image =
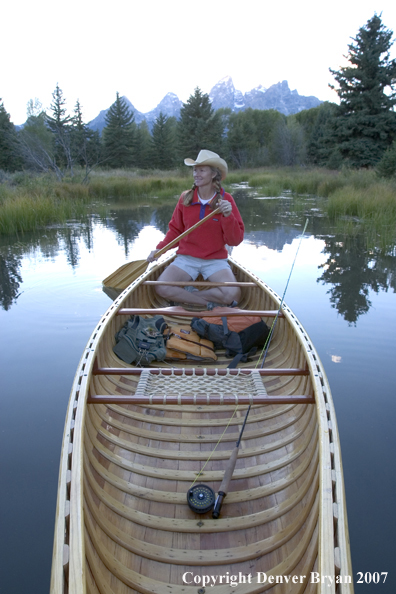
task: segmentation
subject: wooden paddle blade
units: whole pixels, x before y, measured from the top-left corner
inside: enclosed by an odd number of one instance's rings
[[[124,290],[138,277],[145,272],[149,264],[146,260],[136,260],[138,261],[128,262],[120,267],[102,281],[104,286],[120,290]]]

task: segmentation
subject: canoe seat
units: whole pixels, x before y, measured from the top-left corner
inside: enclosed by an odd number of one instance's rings
[[[249,396],[250,404],[254,404],[254,397],[267,397],[267,393],[260,374],[258,370],[253,370],[249,373],[233,373],[219,374],[217,369],[209,375],[205,369],[203,374],[198,375],[181,373],[164,374],[160,373],[154,374],[148,369],[143,369],[135,393],[135,397],[148,397],[149,403],[153,403],[151,398],[160,396],[165,403],[167,397],[178,398],[182,403],[182,397],[188,396],[192,397],[194,405],[198,397],[201,405],[203,395],[209,405],[211,396],[219,397],[221,404],[224,397],[229,401],[230,396],[234,398],[237,405],[239,398]]]

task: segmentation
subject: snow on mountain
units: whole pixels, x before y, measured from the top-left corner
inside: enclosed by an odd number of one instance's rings
[[[306,109],[318,106],[322,101],[312,95],[308,97],[299,95],[297,90],[290,90],[288,82],[284,80],[266,88],[261,85],[244,94],[236,89],[230,76],[225,76],[210,90],[209,95],[213,109],[230,108],[234,113],[248,108],[264,110],[273,109],[286,115],[290,115]],[[137,125],[146,119],[150,130],[161,112],[169,117],[179,118],[183,104],[174,93],[169,92],[155,108],[149,112],[145,113],[137,111],[127,97],[123,98],[134,114]],[[105,117],[107,109],[100,111],[97,117],[87,125],[92,129],[102,131],[105,125]]]

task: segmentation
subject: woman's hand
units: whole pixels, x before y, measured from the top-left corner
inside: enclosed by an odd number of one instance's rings
[[[220,209],[220,210],[224,217],[228,217],[232,212],[232,207],[231,203],[226,200],[220,200],[218,204],[218,206]]]
[[[156,259],[156,255],[159,250],[157,249],[152,251],[151,251],[147,258],[147,260],[148,262],[152,262]]]

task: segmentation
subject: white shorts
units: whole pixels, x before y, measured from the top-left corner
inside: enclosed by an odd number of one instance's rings
[[[205,280],[220,270],[227,269],[232,270],[228,263],[227,259],[203,259],[194,257],[187,255],[178,255],[172,263],[173,264],[187,273],[191,276],[192,280],[195,280],[200,273]]]

